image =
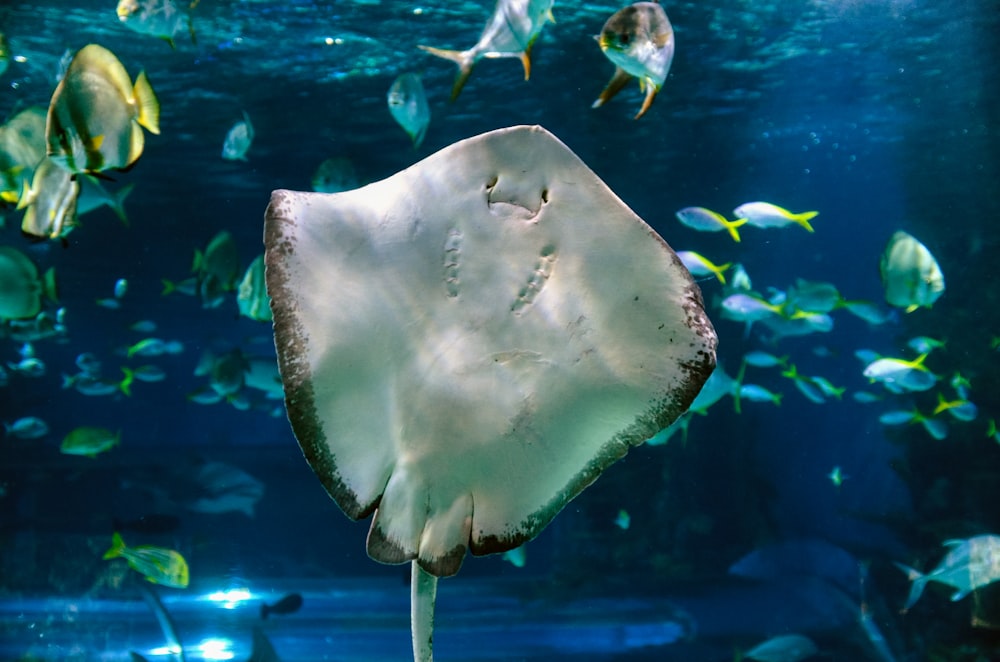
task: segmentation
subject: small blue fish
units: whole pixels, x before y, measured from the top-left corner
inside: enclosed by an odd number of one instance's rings
[[[247,161],[246,155],[254,139],[254,130],[247,112],[243,111],[243,121],[238,122],[231,127],[227,133],[222,150],[222,158],[229,160],[236,160]]]
[[[45,421],[37,417],[30,416],[18,419],[12,423],[4,423],[5,430],[7,435],[23,439],[38,439],[48,434],[49,428]]]
[[[631,521],[631,518],[628,512],[624,509],[620,509],[617,514],[614,520],[614,524],[619,528],[623,530],[629,529]]]
[[[741,384],[739,392],[739,396],[741,400],[746,400],[752,402],[764,403],[769,402],[777,406],[781,404],[782,393],[774,393],[762,386],[755,384]]]
[[[816,655],[819,651],[814,642],[806,636],[797,634],[790,634],[773,637],[759,644],[743,655],[744,659],[755,660],[759,662],[799,662]]]

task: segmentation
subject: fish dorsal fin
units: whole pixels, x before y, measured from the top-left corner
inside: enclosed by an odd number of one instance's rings
[[[144,71],[141,71],[137,78],[133,90],[134,99],[138,109],[137,122],[155,135],[159,135],[160,131],[159,127],[160,105]]]
[[[950,548],[956,547],[962,545],[965,541],[961,539],[949,539],[942,542],[942,546]]]

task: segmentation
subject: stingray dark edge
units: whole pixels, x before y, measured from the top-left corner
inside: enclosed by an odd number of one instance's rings
[[[508,536],[480,536],[477,544],[474,531],[468,551],[477,556],[505,552],[533,539],[574,498],[597,479],[607,468],[625,456],[630,448],[639,445],[673,423],[686,412],[715,368],[718,337],[704,309],[703,300],[699,286],[690,278],[683,292],[681,306],[686,315],[685,329],[692,331],[690,345],[693,350],[700,344],[693,361],[680,363],[678,367],[684,375],[681,389],[663,393],[652,399],[644,412],[638,415],[634,421],[604,444],[597,455],[576,474],[559,493],[544,506],[517,525]],[[677,256],[657,233],[651,231],[672,257],[674,262],[686,272]]]
[[[306,356],[307,336],[297,317],[297,299],[288,284],[290,276],[287,269],[287,259],[295,250],[294,240],[285,232],[286,226],[295,226],[285,203],[290,191],[276,190],[272,194],[265,216],[264,234],[265,254],[265,283],[270,297],[277,358],[284,389],[286,412],[294,434],[308,463],[328,493],[349,518],[359,520],[373,514],[377,503],[363,504],[358,501],[357,496],[341,479],[337,465],[319,421],[312,384],[312,377]]]

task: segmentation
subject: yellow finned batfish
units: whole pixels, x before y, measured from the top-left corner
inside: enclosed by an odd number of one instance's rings
[[[96,173],[111,169],[125,170],[131,167],[142,154],[144,145],[143,127],[155,134],[159,134],[159,102],[143,71],[139,74],[134,85],[121,62],[111,51],[97,44],[89,44],[76,53],[52,96],[47,116],[46,135],[49,157],[72,173]]]
[[[73,178],[71,173],[54,162],[51,158],[46,157],[37,165],[31,185],[24,181],[17,208],[26,209],[21,226],[22,233],[30,237],[41,239],[63,239],[77,224],[77,203],[81,185]]]
[[[929,307],[944,293],[945,283],[942,270],[931,252],[919,241],[911,235],[903,231],[897,231],[891,238],[883,254],[880,264],[880,270],[884,288],[886,301],[893,306],[904,308],[908,313],[920,307]]]

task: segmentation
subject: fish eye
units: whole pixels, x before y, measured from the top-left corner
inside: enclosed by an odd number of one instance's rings
[[[626,32],[623,32],[618,35],[618,40],[621,44],[626,45],[630,42],[630,34]]]

